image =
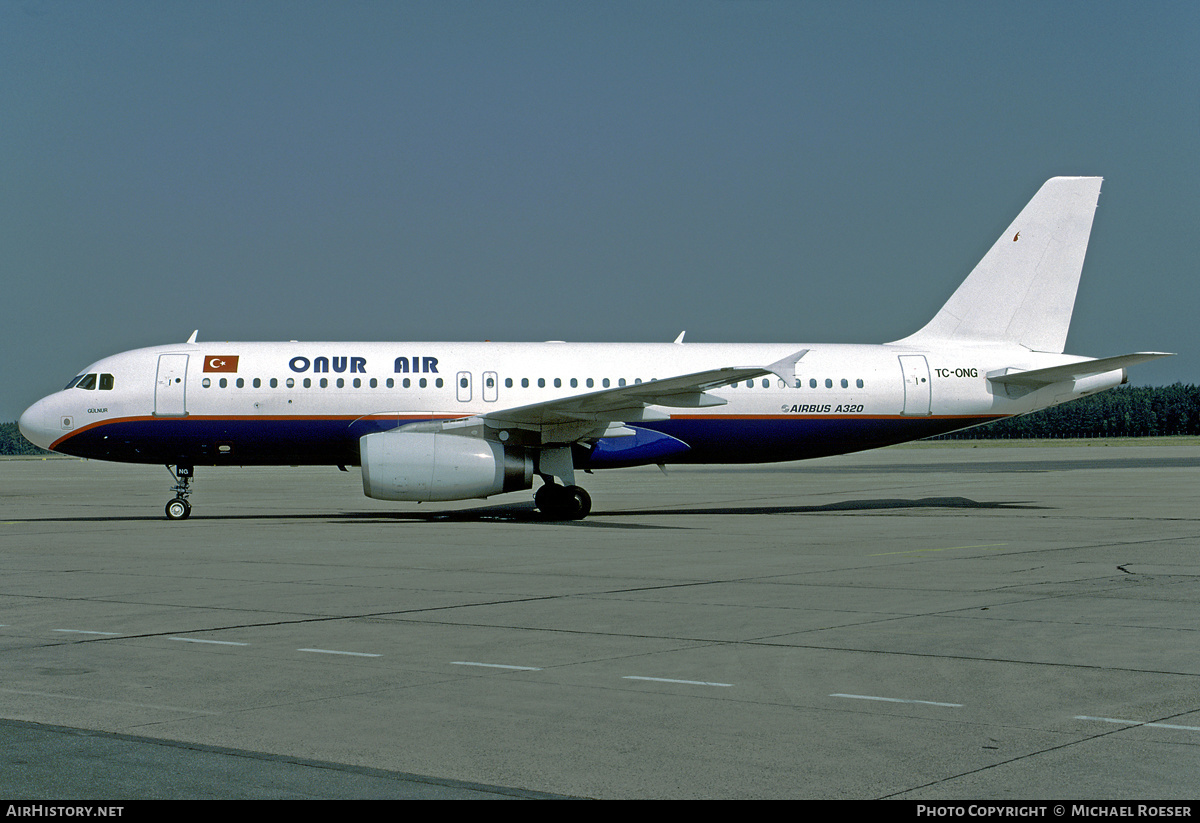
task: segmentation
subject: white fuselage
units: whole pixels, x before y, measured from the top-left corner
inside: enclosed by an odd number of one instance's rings
[[[1087,360],[1067,355],[1042,354],[996,345],[961,345],[933,350],[894,345],[470,343],[229,343],[185,343],[141,349],[107,357],[86,368],[78,384],[41,400],[22,417],[22,428],[38,445],[73,455],[131,462],[209,464],[356,464],[359,437],[417,422],[465,418],[724,366],[768,363],[805,348],[790,381],[770,374],[708,391],[712,404],[697,408],[650,407],[624,417],[627,424],[666,433],[688,444],[688,451],[655,462],[765,462],[846,452],[924,437],[1030,411],[1121,383],[1120,369],[1077,383],[1069,380],[1017,395],[987,377],[998,370],[1030,370]]]

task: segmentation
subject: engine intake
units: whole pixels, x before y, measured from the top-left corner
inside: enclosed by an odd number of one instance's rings
[[[360,456],[364,493],[374,499],[405,501],[442,501],[478,498],[532,487],[533,463],[531,456],[523,450],[482,439],[438,432],[414,432],[394,431],[370,434],[360,438]]]

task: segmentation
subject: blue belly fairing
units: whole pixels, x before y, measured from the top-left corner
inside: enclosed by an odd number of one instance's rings
[[[689,444],[692,449],[673,462],[704,463],[744,463],[789,461],[848,453],[920,439],[996,420],[994,416],[954,417],[782,416],[728,419],[681,417],[659,422],[637,424],[667,434]]]

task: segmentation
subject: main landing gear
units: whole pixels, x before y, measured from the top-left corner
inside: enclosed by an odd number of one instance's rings
[[[173,471],[169,465],[167,467],[177,482],[172,488],[176,496],[166,504],[165,511],[167,518],[171,520],[180,520],[187,519],[191,512],[191,506],[187,499],[191,492],[189,485],[194,473],[194,467],[187,465],[177,465]]]
[[[534,496],[535,505],[550,520],[572,520],[585,518],[591,509],[591,498],[585,490],[574,484],[574,467],[571,446],[559,446],[542,449],[537,456],[537,472],[544,482]],[[554,482],[556,478],[562,481],[561,485]]]
[[[550,519],[561,520],[569,520],[582,519],[590,513],[592,502],[589,494],[581,487],[572,485],[568,486],[558,485],[549,480],[535,493],[534,501],[539,510]]]

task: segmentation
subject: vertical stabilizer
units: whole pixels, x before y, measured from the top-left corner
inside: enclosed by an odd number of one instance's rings
[[[933,341],[1012,343],[1040,352],[1063,353],[1102,179],[1098,177],[1056,177],[1047,181],[925,328],[897,343],[924,345]]]

